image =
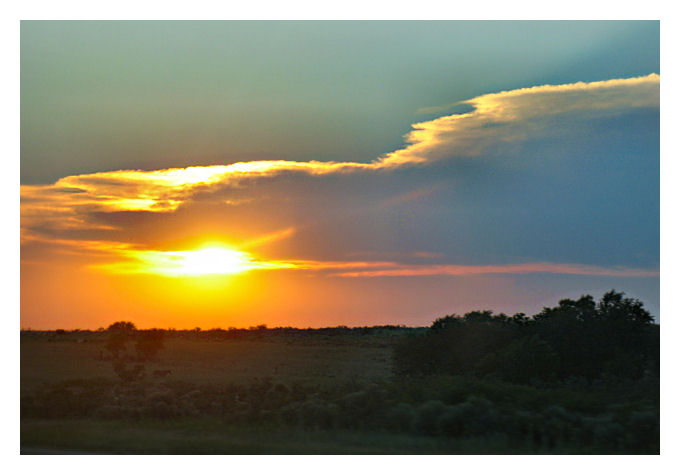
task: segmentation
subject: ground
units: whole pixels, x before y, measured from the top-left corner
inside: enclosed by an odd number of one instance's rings
[[[164,346],[152,359],[141,360],[134,350],[141,333],[132,334],[123,358],[115,359],[107,347],[112,332],[21,332],[21,451],[25,454],[47,453],[180,454],[568,454],[659,453],[658,377],[651,375],[639,380],[616,379],[555,381],[551,383],[520,384],[493,378],[461,374],[441,374],[419,377],[400,376],[393,371],[393,344],[424,330],[393,327],[368,329],[211,331],[165,331]],[[142,371],[128,379],[129,370],[139,364]]]
[[[145,364],[147,377],[153,378],[153,371],[170,369],[172,373],[164,379],[198,383],[250,383],[253,379],[267,377],[284,383],[309,382],[325,385],[354,380],[368,380],[388,377],[391,370],[391,349],[384,341],[380,341],[374,346],[365,346],[319,337],[319,342],[293,341],[283,339],[257,340],[216,340],[181,338],[169,338],[164,342],[165,347],[156,358]],[[106,357],[105,339],[99,335],[87,338],[23,338],[21,344],[21,390],[36,388],[42,384],[80,378],[116,378],[111,361],[98,359],[103,352]]]

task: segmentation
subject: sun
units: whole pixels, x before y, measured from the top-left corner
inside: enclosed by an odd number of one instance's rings
[[[248,252],[221,246],[206,246],[198,249],[170,251],[124,249],[118,252],[124,259],[118,262],[97,266],[102,269],[119,273],[141,273],[162,275],[170,277],[224,275],[238,274],[257,269],[283,269],[295,267],[294,263],[258,259]]]
[[[237,274],[252,269],[254,263],[249,255],[241,251],[225,248],[212,247],[189,251],[178,251],[173,253],[169,256],[175,265],[173,269],[169,268],[165,270],[179,274],[188,275],[229,274]]]

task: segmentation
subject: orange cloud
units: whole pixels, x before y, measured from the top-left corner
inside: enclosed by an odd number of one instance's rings
[[[101,270],[117,273],[148,273],[175,276],[197,275],[213,273],[230,274],[253,270],[284,270],[317,272],[339,277],[391,277],[449,275],[457,276],[491,274],[557,274],[620,277],[655,277],[659,275],[658,270],[594,266],[577,264],[541,262],[499,265],[457,265],[445,264],[423,265],[404,264],[392,261],[326,261],[304,260],[275,260],[260,258],[241,250],[209,247],[193,250],[169,251],[143,250],[116,243],[88,243],[89,248],[102,252],[109,251],[115,261],[93,266]],[[424,258],[442,257],[426,253],[415,253]]]
[[[147,171],[137,170],[124,170],[69,176],[59,179],[54,185],[22,185],[21,190],[21,198],[26,208],[33,212],[59,212],[82,206],[110,211],[143,211],[162,212],[173,211],[185,200],[198,190],[215,185],[236,185],[242,178],[265,177],[284,172],[305,172],[311,175],[348,172],[359,169],[374,169],[379,167],[375,163],[367,164],[348,162],[298,162],[297,161],[269,161],[241,162],[228,165],[198,166],[184,168]]]
[[[251,240],[239,246],[241,249],[257,247],[268,243],[291,237],[295,232],[295,228],[290,227],[285,229],[273,232],[268,234]]]
[[[652,277],[660,275],[658,270],[635,269],[619,267],[604,267],[575,264],[567,264],[540,262],[534,263],[503,265],[432,265],[428,266],[406,265],[401,266],[395,265],[391,268],[374,270],[342,272],[334,275],[345,277],[370,277],[403,276],[452,275],[506,274],[528,274],[539,273],[623,277]]]
[[[375,260],[339,261],[292,259],[271,259],[255,255],[249,250],[270,242],[291,237],[295,231],[292,227],[247,241],[240,246],[226,247],[221,243],[209,244],[193,249],[165,250],[141,248],[130,244],[111,241],[93,241],[53,240],[51,244],[60,247],[60,252],[82,256],[94,262],[89,267],[105,272],[122,274],[156,274],[171,277],[199,276],[205,274],[234,274],[255,270],[272,270],[304,271],[345,278],[404,277],[443,275],[457,276],[499,274],[552,274],[621,277],[659,277],[659,270],[630,268],[618,266],[606,267],[567,263],[535,262],[516,264],[482,265],[428,264],[407,264],[396,261]],[[414,252],[393,256],[397,258],[444,259],[445,255],[425,252]]]

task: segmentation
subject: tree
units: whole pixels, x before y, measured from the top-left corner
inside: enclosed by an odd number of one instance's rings
[[[458,327],[462,324],[462,318],[455,314],[453,314],[435,320],[430,327],[430,331],[436,333]]]
[[[116,332],[123,333],[129,335],[134,334],[137,330],[135,325],[131,322],[127,321],[120,321],[112,323],[108,326],[107,331],[112,332]]]
[[[598,312],[601,318],[613,321],[621,321],[632,322],[640,324],[648,324],[653,322],[653,318],[649,312],[643,308],[643,304],[639,299],[624,298],[624,293],[617,293],[614,289],[604,294],[597,307]]]
[[[108,335],[107,340],[106,347],[113,355],[114,359],[118,359],[120,357],[120,353],[126,349],[127,343],[136,332],[136,327],[132,322],[126,321],[118,321],[108,326],[107,331]]]
[[[395,373],[405,375],[454,374],[476,374],[491,375],[521,383],[528,383],[533,380],[576,377],[594,380],[606,374],[635,379],[647,375],[658,374],[659,348],[659,327],[653,324],[653,318],[638,299],[625,298],[623,294],[613,290],[604,294],[598,304],[589,294],[576,299],[563,299],[553,308],[547,307],[531,318],[519,313],[511,317],[486,311],[469,312],[462,317],[451,315],[435,320],[427,332],[404,339],[395,346],[393,360]]]
[[[534,380],[543,381],[553,379],[559,366],[559,357],[550,345],[535,335],[528,335],[512,342],[505,351],[501,353],[497,366],[502,378],[516,383],[528,383]]]

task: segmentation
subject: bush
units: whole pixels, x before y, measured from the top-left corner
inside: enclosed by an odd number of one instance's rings
[[[340,413],[338,405],[315,398],[303,402],[299,407],[297,420],[306,427],[326,429],[331,429],[336,427]]]
[[[660,424],[658,411],[651,410],[633,411],[628,421],[627,441],[627,446],[632,449],[639,452],[646,452],[651,451],[655,453],[659,453],[660,441]]]
[[[416,411],[414,427],[417,432],[427,435],[437,435],[440,429],[440,425],[439,420],[441,416],[448,408],[445,404],[438,400],[423,402]]]
[[[113,364],[113,368],[116,374],[118,375],[122,382],[128,383],[139,380],[143,377],[145,372],[145,368],[143,364],[127,365],[123,360],[116,360]]]
[[[500,425],[500,415],[492,403],[485,399],[472,396],[464,402],[454,406],[448,406],[441,415],[438,422],[440,432],[446,435],[455,437],[462,436],[483,436],[495,433]]]
[[[415,410],[413,406],[404,402],[400,402],[390,407],[387,411],[385,422],[385,427],[390,430],[402,432],[409,432],[414,427],[415,414]]]

